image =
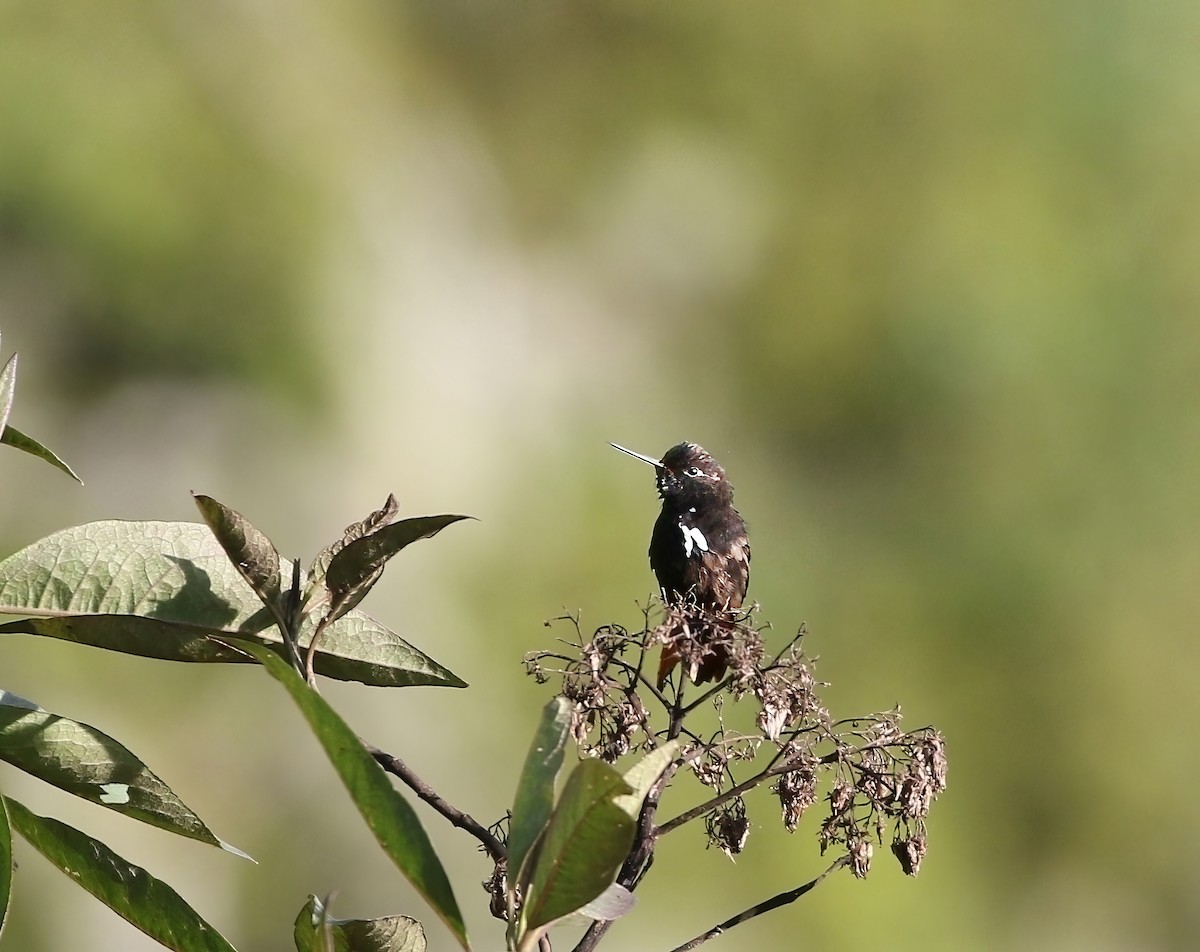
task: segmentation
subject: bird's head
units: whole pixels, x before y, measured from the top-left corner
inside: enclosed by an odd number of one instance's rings
[[[683,442],[667,450],[660,461],[612,443],[615,448],[655,467],[657,488],[661,497],[678,505],[691,506],[715,502],[731,502],[733,491],[720,464],[701,447],[693,443]]]

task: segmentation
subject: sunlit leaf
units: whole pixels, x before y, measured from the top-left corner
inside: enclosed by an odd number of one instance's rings
[[[470,949],[464,922],[445,871],[413,809],[394,787],[382,769],[353,732],[320,695],[311,689],[293,669],[272,652],[255,643],[229,638],[228,643],[253,655],[287,690],[299,707],[373,834],[386,853],[450,928],[464,948]]]
[[[593,920],[611,921],[621,917],[629,912],[635,904],[635,898],[632,892],[618,883],[614,882],[598,897],[580,908],[579,914]]]
[[[382,507],[372,512],[365,518],[346,527],[341,538],[322,549],[314,559],[308,573],[308,584],[310,588],[315,583],[323,580],[331,559],[349,543],[381,528],[393,520],[398,511],[398,504],[393,494],[389,494]]]
[[[181,952],[234,952],[233,947],[184,900],[169,886],[118,855],[101,842],[59,821],[34,814],[17,801],[6,797],[4,801],[13,828],[54,865],[120,916],[167,948]]]
[[[205,525],[193,523],[104,521],[62,530],[0,561],[0,614],[36,616],[0,625],[0,633],[31,633],[154,658],[200,662],[244,662],[246,657],[207,639],[210,634],[249,636],[282,653],[283,641],[269,614]],[[466,683],[365,613],[351,612],[326,629],[317,652],[316,672],[333,678],[387,686],[427,684],[461,687]],[[306,644],[316,624],[310,618],[301,629],[300,644]],[[281,575],[291,578],[291,562],[281,563]]]
[[[38,441],[9,425],[0,430],[0,443],[6,444],[39,458],[49,463],[82,485],[83,482],[70,466],[53,452]]]
[[[0,759],[67,792],[148,824],[243,855],[247,855],[223,842],[146,765],[120,743],[92,726],[40,710],[30,710],[27,702],[8,703],[15,696],[0,691]]]
[[[270,539],[241,514],[206,495],[193,493],[193,498],[205,521],[235,567],[265,605],[278,605],[281,588],[280,555]]]
[[[525,900],[521,913],[525,934],[535,933],[542,927],[578,911],[603,893],[613,881],[632,844],[636,823],[615,801],[616,797],[629,794],[631,789],[619,772],[601,761],[588,759],[579,763],[570,774],[544,833],[523,893]]]
[[[333,605],[332,614],[336,617],[357,604],[379,578],[387,562],[404,548],[416,541],[432,537],[450,524],[470,518],[464,515],[440,515],[404,519],[348,543],[330,559],[324,581]]]
[[[426,952],[427,943],[423,926],[416,920],[402,915],[365,920],[329,918],[316,897],[311,897],[300,912],[294,923],[294,938],[297,952]]]
[[[652,751],[625,772],[624,779],[631,788],[630,794],[616,798],[614,802],[625,811],[635,822],[639,817],[643,802],[653,785],[676,757],[679,746],[678,741],[670,741]]]
[[[562,764],[564,747],[568,735],[574,704],[566,698],[559,696],[552,699],[543,709],[540,721],[524,763],[513,805],[508,844],[508,863],[510,892],[515,888],[527,854],[545,827],[552,813],[555,781]]]

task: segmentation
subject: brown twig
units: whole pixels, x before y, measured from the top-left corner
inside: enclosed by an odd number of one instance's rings
[[[493,861],[498,863],[506,859],[507,853],[505,846],[496,836],[471,816],[443,799],[430,785],[421,778],[401,759],[363,740],[364,746],[385,770],[401,779],[418,797],[456,827],[463,830],[478,840]]]
[[[753,906],[722,922],[672,950],[672,952],[689,952],[711,939],[720,935],[732,928],[765,913],[793,902],[813,889],[834,871],[846,865],[849,860],[849,856],[842,856],[816,878],[792,890],[784,892]]]
[[[810,765],[789,762],[778,766],[773,760],[772,765],[726,791],[690,809],[666,822],[657,828],[656,833],[659,837],[707,813],[726,802],[757,786],[768,779],[801,769]],[[820,758],[819,763],[830,763],[836,761],[841,755],[836,751]]]

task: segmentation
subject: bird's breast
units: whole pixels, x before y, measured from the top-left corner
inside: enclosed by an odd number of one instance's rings
[[[709,544],[706,536],[700,528],[689,524],[681,518],[678,523],[678,527],[681,532],[684,554],[686,558],[699,557],[705,552],[709,552]]]

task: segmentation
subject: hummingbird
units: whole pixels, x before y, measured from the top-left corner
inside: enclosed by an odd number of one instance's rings
[[[750,546],[744,521],[733,505],[733,490],[721,465],[699,445],[685,441],[668,449],[658,460],[614,443],[609,445],[654,467],[662,509],[654,525],[649,546],[649,560],[666,606],[698,609],[724,622],[743,605],[749,582]],[[722,679],[728,663],[725,648],[717,643],[699,663],[692,679],[698,684]],[[660,688],[681,658],[677,650],[669,642],[664,648],[657,681]]]

